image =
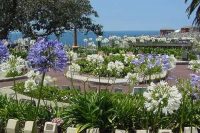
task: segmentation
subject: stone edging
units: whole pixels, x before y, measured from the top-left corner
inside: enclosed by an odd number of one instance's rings
[[[12,86],[8,86],[10,87],[6,87],[0,88],[0,94],[8,96],[10,98],[12,98],[13,94],[14,96],[15,94],[14,90],[11,89]],[[56,106],[61,107],[65,107],[64,106],[66,107],[70,105],[68,103],[58,102],[57,101],[57,105],[54,103],[56,102],[45,100],[45,103],[42,101],[41,100],[41,105],[43,105],[44,106],[46,102],[47,105],[50,105],[54,107]],[[31,97],[21,94],[18,93],[17,96],[18,94],[18,100],[23,99],[31,100],[31,99]],[[32,100],[34,100],[37,104],[38,100],[39,99],[34,98]]]
[[[78,74],[74,74],[72,77],[74,80],[85,81],[99,83],[99,81],[98,77],[91,77]],[[110,78],[110,80],[107,78],[105,78],[101,77],[100,82],[100,83],[107,84],[111,84],[116,83],[114,84],[127,83],[128,81],[128,80],[124,78],[119,78],[114,80],[116,81],[113,81],[113,78]],[[168,73],[168,71],[165,71],[160,74],[156,74],[151,76],[151,80],[160,79],[162,79],[166,77]],[[146,81],[150,79],[149,75],[148,77],[144,78],[140,78],[141,83],[142,82]],[[68,71],[66,75],[66,77],[71,78],[71,75],[69,71]]]
[[[0,78],[0,82],[11,81],[13,81],[13,78],[11,77],[7,77],[5,78]],[[14,78],[17,80],[24,79],[27,79],[27,76],[23,75],[22,76],[18,76]]]

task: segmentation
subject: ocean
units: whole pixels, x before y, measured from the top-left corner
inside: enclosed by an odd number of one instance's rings
[[[113,36],[114,35],[122,37],[125,36],[140,36],[144,35],[157,36],[159,35],[159,31],[105,31],[103,35],[105,37]],[[66,32],[62,34],[59,41],[61,41],[63,44],[71,46],[73,43],[73,32]],[[83,39],[88,38],[93,38],[94,42],[96,38],[96,34],[95,36],[92,32],[90,32],[86,35],[82,32],[78,32],[78,44],[80,45],[84,44]],[[20,32],[11,32],[9,35],[9,41],[13,42],[20,38],[24,37],[23,36]],[[57,39],[55,35],[50,35],[49,34],[48,39],[53,40]]]

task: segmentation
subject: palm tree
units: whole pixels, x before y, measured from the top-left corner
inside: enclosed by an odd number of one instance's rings
[[[193,23],[194,24],[198,26],[200,26],[200,0],[192,0],[192,1],[186,10],[187,14],[188,12],[188,17],[190,17],[192,13],[196,10],[196,15],[194,20]],[[185,0],[185,4],[186,3],[190,0]]]

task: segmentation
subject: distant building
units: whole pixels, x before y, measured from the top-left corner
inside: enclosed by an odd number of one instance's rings
[[[160,29],[160,36],[164,36],[170,33],[175,32],[175,30],[173,29],[168,29],[170,28],[166,29],[168,28],[164,29]]]
[[[186,26],[181,28],[181,33],[194,32],[199,32],[200,31],[198,27]]]

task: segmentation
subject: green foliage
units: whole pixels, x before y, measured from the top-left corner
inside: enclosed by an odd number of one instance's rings
[[[198,27],[200,24],[200,18],[199,14],[200,12],[200,8],[199,1],[197,0],[192,0],[187,9],[186,10],[188,14],[189,18],[193,13],[193,12],[197,12],[195,13],[195,17],[193,23],[197,25]],[[185,0],[185,3],[189,2],[191,0]]]
[[[134,96],[128,95],[117,94],[119,95],[114,96],[113,100],[113,104],[116,105],[113,107],[115,111],[114,116],[114,122],[115,128],[120,129],[127,130],[133,132],[137,123],[137,126],[142,126],[138,123],[139,117],[139,116],[144,117],[140,115],[143,114],[143,110],[141,110],[141,105],[143,105],[144,99],[138,95]]]
[[[14,71],[10,71],[6,73],[6,77],[14,77],[23,75],[23,73],[19,73],[16,71],[12,72]]]
[[[183,53],[183,49],[181,47],[179,48],[169,48],[165,47],[167,48],[157,47],[139,47],[135,46],[137,47],[124,48],[114,47],[104,46],[100,48],[99,47],[99,51],[102,51],[107,55],[111,54],[109,53],[117,54],[115,53],[120,53],[120,51],[129,52],[133,52],[135,54],[143,53],[146,54],[161,54],[174,55],[176,58],[181,59],[182,53]],[[193,60],[196,59],[195,53],[190,50],[189,51],[189,60]]]
[[[30,104],[21,103],[17,103],[15,100],[11,99],[9,99],[5,96],[0,95],[0,117],[3,121],[4,125],[5,126],[9,118],[10,119],[18,119],[22,122],[27,121],[34,121],[35,117],[35,115],[36,107]],[[48,110],[43,107],[40,107],[39,112],[39,120],[45,119],[43,120],[49,121],[51,118],[51,114]]]
[[[20,57],[24,59],[26,59],[27,55],[27,52],[23,51],[16,50],[12,49],[14,50],[10,50],[10,54],[14,55],[16,57]]]
[[[106,129],[104,130],[108,130],[112,129],[112,120],[113,120],[112,116],[114,112],[113,105],[111,97],[112,96],[111,93],[105,92],[101,92],[99,93],[86,93],[81,95],[77,95],[77,96],[71,98],[70,103],[70,107],[66,109],[66,110],[63,115],[66,122],[69,122],[66,124],[70,125],[74,125],[74,124],[83,130],[85,128],[96,127],[102,129],[100,130]]]
[[[74,89],[75,90],[60,89],[56,87],[50,86],[44,86],[43,90],[42,91],[42,99],[54,101],[57,100],[55,101],[65,102],[69,102],[70,97],[74,97],[73,96],[78,94],[79,92],[78,91]],[[25,89],[24,84],[22,81],[21,83],[17,83],[16,86],[16,91],[22,94],[35,98],[39,98],[39,89],[36,89],[29,92],[24,92]]]
[[[158,129],[162,128],[173,129],[174,132],[182,132],[183,127],[194,126],[200,126],[200,100],[195,100],[191,97],[193,90],[191,86],[189,81],[181,80],[177,83],[177,87],[182,95],[182,99],[180,107],[177,111],[170,115],[160,114],[154,113],[154,111],[147,111],[144,105],[145,100],[142,94],[133,94],[135,95],[125,94],[113,93],[106,91],[102,91],[98,93],[93,92],[89,92],[81,93],[81,92],[61,90],[55,87],[45,87],[42,93],[44,99],[55,101],[60,101],[67,102],[71,105],[66,108],[55,108],[50,112],[44,107],[40,108],[39,118],[45,121],[49,121],[53,117],[58,116],[64,119],[65,123],[65,127],[72,126],[74,125],[79,128],[80,131],[84,130],[88,128],[100,128],[101,133],[111,133],[115,128],[126,130],[132,132],[136,129],[146,129],[151,128],[152,132],[157,132]],[[18,107],[15,100],[10,100],[6,97],[0,95],[0,117],[6,122],[10,118],[17,118],[23,121],[26,120],[30,120],[34,119],[35,107],[30,105],[20,103]],[[31,92],[27,93],[24,92],[24,84],[19,82],[16,86],[18,92],[21,93],[38,98],[38,91],[37,89]],[[63,95],[69,98],[66,100],[62,100]]]

